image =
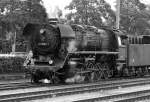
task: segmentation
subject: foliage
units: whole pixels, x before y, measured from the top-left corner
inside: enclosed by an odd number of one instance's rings
[[[104,26],[102,25],[107,25],[111,26],[114,25],[115,19],[115,14],[111,9],[110,5],[109,4],[104,1],[106,0],[72,0],[72,2],[65,8],[71,10],[72,12],[67,15],[66,14],[67,19],[72,21],[72,23],[80,24],[93,25],[97,27]],[[106,21],[108,22],[105,22]]]
[[[20,24],[28,22],[41,21],[41,22],[45,21],[45,20],[47,16],[46,11],[45,13],[45,8],[40,4],[41,0],[23,0],[25,1],[21,0],[1,0],[0,3],[0,13],[1,21],[13,23]]]
[[[68,8],[71,12],[67,15],[66,16],[68,20],[71,20],[71,23],[84,24],[86,24],[98,27],[101,26],[106,25],[112,27],[116,26],[115,25],[115,21],[116,15],[115,17],[115,12],[111,10],[110,5],[105,2],[105,0],[72,0],[72,2],[66,8],[67,10]],[[140,2],[140,0],[120,0],[121,4],[120,17],[121,18],[120,23],[120,30],[122,30],[129,34],[135,34],[139,35],[140,34],[148,34],[147,32],[148,30],[146,29],[150,29],[150,22],[149,24],[150,18],[150,7]]]
[[[14,42],[15,32],[17,36],[17,39],[22,39],[22,30],[25,25],[30,22],[36,22],[40,23],[48,21],[47,20],[47,15],[45,9],[42,5],[42,0],[0,0],[0,33],[0,38],[3,39],[10,40],[11,44],[15,43]]]
[[[27,43],[23,41],[17,41],[16,46],[16,52],[26,52],[27,48]]]
[[[11,49],[11,45],[10,41],[6,40],[0,40],[0,53],[10,53],[12,48]]]
[[[56,17],[59,18],[62,16],[62,11],[57,5],[54,11],[56,13]]]
[[[146,8],[148,7],[139,1],[141,0],[130,0],[132,1],[126,0],[120,0],[121,2],[121,17],[120,26],[121,30],[123,30],[130,34],[135,34],[139,35],[140,34],[144,34],[145,30],[145,29],[149,29],[150,27],[149,23],[146,21],[149,21],[150,15],[149,11]]]

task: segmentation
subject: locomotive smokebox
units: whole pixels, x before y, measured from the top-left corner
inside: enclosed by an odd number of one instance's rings
[[[60,41],[61,41],[59,29],[56,28],[48,24],[32,24],[30,23],[26,25],[23,31],[23,35],[25,36],[26,40],[28,40],[29,44],[28,43],[28,48],[33,51],[34,55],[45,55],[58,53],[57,52],[60,46]]]

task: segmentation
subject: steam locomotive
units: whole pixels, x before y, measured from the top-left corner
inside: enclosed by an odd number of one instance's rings
[[[28,41],[28,48],[31,53],[29,57],[27,57],[26,64],[27,68],[31,74],[31,78],[33,82],[38,83],[42,79],[48,79],[52,83],[59,83],[70,82],[74,83],[87,82],[93,82],[117,76],[141,76],[149,74],[150,56],[149,52],[150,46],[150,37],[145,35],[141,36],[130,36],[122,34],[115,30],[110,29],[106,27],[97,28],[93,26],[81,25],[49,24],[27,24],[23,30],[23,34]]]

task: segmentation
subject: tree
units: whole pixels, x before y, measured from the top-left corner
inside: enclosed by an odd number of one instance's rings
[[[68,9],[72,12],[67,15],[66,16],[68,20],[72,20],[72,23],[82,24],[91,25],[98,27],[102,26],[106,24],[105,20],[110,22],[107,22],[107,26],[108,25],[112,26],[115,21],[115,14],[111,9],[110,5],[109,4],[104,1],[106,0],[72,0],[72,2],[65,8]]]
[[[47,15],[45,9],[41,4],[42,1],[40,0],[9,0],[0,0],[0,25],[2,29],[1,37],[3,37],[7,35],[7,34],[11,34],[14,33],[8,38],[12,39],[12,43],[15,44],[14,39],[16,38],[14,37],[21,38],[21,34],[20,34],[22,29],[25,25],[26,24],[30,22],[42,22],[40,23],[47,21]]]
[[[56,13],[56,17],[59,18],[62,16],[62,10],[57,6],[56,5],[54,12]]]
[[[143,34],[145,30],[145,29],[150,28],[150,26],[147,21],[149,21],[150,15],[149,11],[146,8],[148,7],[139,1],[141,0],[120,0],[121,2],[121,17],[120,26],[121,30],[123,30],[127,32],[129,34],[138,34],[136,35]]]

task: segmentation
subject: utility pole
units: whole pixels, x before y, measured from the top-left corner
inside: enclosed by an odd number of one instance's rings
[[[82,18],[82,24],[83,22],[86,26],[88,23],[88,17],[87,13],[88,9],[87,11],[88,5],[88,1],[87,0],[83,0],[82,4],[83,2],[83,6],[84,10],[83,9],[84,13],[84,14]]]
[[[116,28],[119,29],[120,27],[119,28],[120,24],[120,0],[117,0],[117,6],[116,19]]]
[[[86,17],[85,22],[86,26],[88,24],[88,20],[87,9],[87,4],[88,6],[87,0],[85,6],[86,10],[85,13]]]

